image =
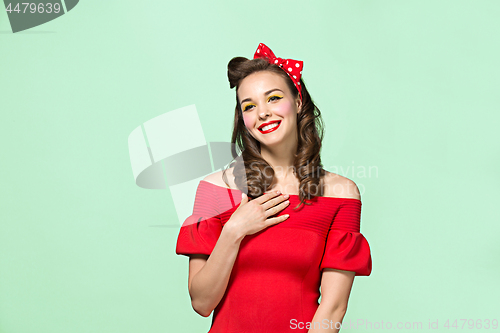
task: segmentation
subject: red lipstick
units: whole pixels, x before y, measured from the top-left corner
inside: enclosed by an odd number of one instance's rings
[[[259,131],[264,134],[266,134],[274,131],[278,129],[280,125],[281,121],[277,120],[273,121],[271,121],[263,124],[258,127]],[[278,125],[269,129],[265,131],[262,131],[262,128],[266,126],[274,124],[274,123],[278,123]]]

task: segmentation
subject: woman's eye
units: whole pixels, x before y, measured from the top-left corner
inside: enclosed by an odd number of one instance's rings
[[[243,111],[246,111],[250,109],[250,108],[254,105],[250,104],[246,106],[245,107]]]
[[[269,99],[269,101],[278,100],[282,98],[283,97],[279,96],[273,95],[275,96],[271,96]]]

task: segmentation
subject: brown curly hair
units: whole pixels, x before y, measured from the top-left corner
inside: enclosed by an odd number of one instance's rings
[[[234,166],[233,174],[236,186],[250,197],[254,198],[260,196],[275,184],[274,169],[261,157],[260,142],[251,136],[244,123],[242,112],[237,93],[238,88],[244,78],[253,73],[261,71],[268,71],[279,75],[284,78],[295,99],[299,96],[297,89],[288,75],[282,68],[261,58],[249,60],[243,57],[235,57],[229,61],[227,74],[231,89],[236,87],[236,103],[232,137],[232,145],[231,152],[234,160],[228,168]],[[312,100],[301,77],[300,81],[302,97],[302,105],[297,117],[298,141],[297,149],[294,160],[293,171],[300,183],[299,190],[300,204],[293,209],[299,208],[303,204],[311,205],[305,201],[315,196],[323,196],[323,177],[326,173],[321,162],[320,153],[323,137],[323,124],[321,113]],[[235,147],[236,145],[242,153],[239,159],[235,160],[238,156]],[[227,179],[225,174],[227,169],[223,173],[223,178]]]

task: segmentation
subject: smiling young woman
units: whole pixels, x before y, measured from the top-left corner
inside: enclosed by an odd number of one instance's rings
[[[301,102],[299,98],[294,96],[288,87],[284,78],[280,75],[267,71],[261,71],[252,74],[243,79],[238,89],[238,98],[243,98],[240,103],[243,120],[246,129],[256,142],[260,142],[260,153],[264,160],[268,160],[276,150],[285,150],[289,152],[296,151],[298,138],[297,125],[297,118],[301,106]]]
[[[313,102],[301,77],[301,69],[293,81],[286,67],[294,60],[287,59],[283,61],[284,68],[268,58],[257,58],[250,60],[243,57],[235,57],[228,63],[228,77],[231,89],[236,87],[236,101],[234,127],[232,141],[242,152],[243,164],[235,164],[234,176],[237,188],[246,189],[249,196],[256,197],[268,190],[281,190],[299,182],[298,188],[293,192],[299,192],[300,204],[307,204],[306,200],[314,196],[323,196],[326,187],[325,178],[326,172],[322,167],[320,153],[323,136],[323,124],[320,110]],[[279,127],[262,132],[259,127],[273,121],[279,121]],[[273,53],[268,49],[263,48],[263,52]],[[291,69],[297,68],[292,64]]]
[[[234,162],[227,169],[207,176],[198,185],[193,213],[182,225],[177,242],[176,253],[190,257],[188,284],[193,309],[202,316],[208,316],[214,311],[210,332],[274,332],[337,332],[345,314],[354,276],[371,275],[372,265],[369,243],[360,232],[361,198],[356,184],[349,179],[323,170],[320,156],[323,128],[320,111],[313,102],[302,79],[302,61],[278,58],[261,42],[252,60],[241,57],[233,58],[228,65],[228,77],[231,89],[236,87],[236,103],[232,141],[242,152],[239,157],[233,147]]]

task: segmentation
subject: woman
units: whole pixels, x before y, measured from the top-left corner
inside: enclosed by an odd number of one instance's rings
[[[302,61],[278,58],[261,42],[252,60],[241,57],[233,58],[228,65],[228,76],[231,88],[236,87],[236,105],[232,143],[237,144],[241,151],[241,160],[232,163],[229,169],[209,175],[198,184],[193,214],[183,223],[177,240],[176,253],[190,257],[188,287],[194,311],[206,317],[214,310],[210,333],[221,332],[338,332],[345,313],[354,277],[371,274],[371,255],[368,243],[360,232],[361,199],[356,184],[347,178],[328,172],[322,168],[320,153],[322,137],[320,111],[314,104],[301,78]],[[317,304],[321,289],[321,303]]]

